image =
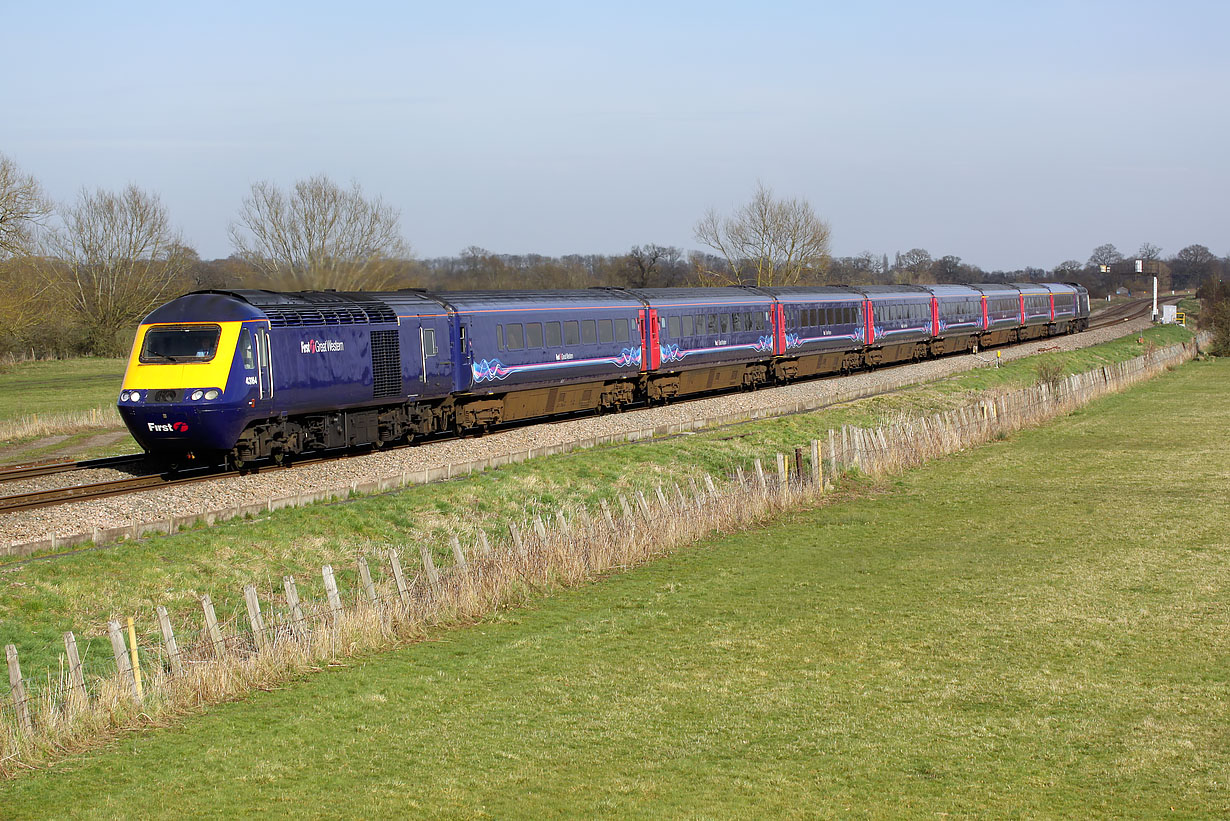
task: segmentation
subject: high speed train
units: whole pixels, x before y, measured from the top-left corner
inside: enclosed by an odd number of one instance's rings
[[[436,292],[413,289],[385,292],[211,290],[186,293],[151,312],[139,326],[118,400],[119,412],[140,446],[170,466],[226,462],[235,467],[314,451],[398,442],[438,432],[480,433],[494,424],[590,411],[604,411],[721,390],[745,389],[1085,330],[1089,321],[1089,293],[1077,284],[1032,283],[912,286],[763,287]]]

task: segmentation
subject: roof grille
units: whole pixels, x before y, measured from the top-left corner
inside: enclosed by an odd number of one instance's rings
[[[270,305],[260,306],[269,319],[271,327],[346,325],[395,323],[398,319],[390,307],[380,301],[306,305]]]

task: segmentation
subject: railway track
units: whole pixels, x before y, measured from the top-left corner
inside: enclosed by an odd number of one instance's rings
[[[1090,316],[1090,329],[1105,327],[1132,320],[1146,317],[1151,314],[1152,297],[1130,300],[1110,307]],[[1164,298],[1159,298],[1159,306],[1163,304],[1178,303],[1180,296],[1169,296]]]
[[[162,488],[242,475],[241,471],[225,470],[213,467],[175,474],[147,473],[120,479],[0,496],[0,514],[123,495],[149,489]],[[138,469],[145,461],[145,456],[121,456],[86,461],[43,463],[0,467],[0,483],[89,469]],[[1091,317],[1090,328],[1105,327],[1145,316],[1151,309],[1151,298],[1122,303]],[[370,453],[369,448],[296,459],[294,465],[299,466]],[[267,465],[259,467],[260,472],[283,470],[290,466]],[[422,440],[416,440],[415,444],[451,437],[435,436]],[[549,424],[568,420],[548,420]],[[509,423],[509,427],[525,423]],[[909,367],[907,363],[898,367]]]
[[[60,460],[10,465],[0,465],[0,483],[29,479],[91,469],[111,469],[122,470],[126,468],[139,468],[146,460],[145,455],[125,455],[113,457],[78,461]]]

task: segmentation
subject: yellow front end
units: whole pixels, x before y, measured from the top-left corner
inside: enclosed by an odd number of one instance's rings
[[[122,386],[122,390],[188,389],[214,387],[225,393],[240,332],[244,322],[238,321],[224,322],[190,323],[183,322],[143,325],[139,327],[130,356]],[[215,356],[208,361],[185,363],[157,363],[141,362],[146,332],[161,327],[182,327],[191,325],[216,326],[221,329]]]

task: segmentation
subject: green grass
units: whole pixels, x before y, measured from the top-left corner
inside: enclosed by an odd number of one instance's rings
[[[29,679],[42,680],[44,670],[59,670],[62,632],[73,629],[82,643],[86,671],[102,674],[113,665],[105,629],[108,619],[135,616],[153,646],[158,640],[152,611],[160,603],[168,608],[182,637],[202,630],[199,597],[209,593],[221,618],[245,624],[242,586],[256,584],[263,600],[281,596],[283,574],[294,573],[305,596],[324,598],[320,566],[334,563],[343,591],[355,591],[356,557],[386,543],[432,545],[439,563],[452,563],[448,536],[459,529],[469,545],[480,527],[494,538],[506,536],[506,523],[531,511],[550,517],[558,507],[597,507],[599,500],[678,481],[682,485],[706,472],[720,478],[778,451],[788,452],[843,424],[869,425],[903,413],[929,412],[965,401],[975,388],[1029,384],[1036,380],[1036,363],[1021,359],[994,371],[977,371],[916,389],[821,411],[633,445],[607,447],[541,459],[468,478],[334,504],[279,511],[253,519],[28,563],[0,558],[0,644],[16,644]],[[1106,352],[1081,354],[1081,361],[1119,361],[1141,352],[1136,342],[1116,341],[1102,347]]]
[[[1224,817],[1230,810],[1229,566],[1225,496],[1230,361],[1194,363],[1039,429],[955,456],[865,490],[862,498],[788,517],[774,527],[715,539],[677,556],[401,650],[367,658],[184,721],[174,729],[129,736],[104,750],[0,785],[7,816],[211,815],[517,817],[1034,816]]]
[[[126,359],[81,358],[64,360],[18,362],[0,369],[0,421],[15,419],[33,414],[74,413],[115,405],[126,365]]]

